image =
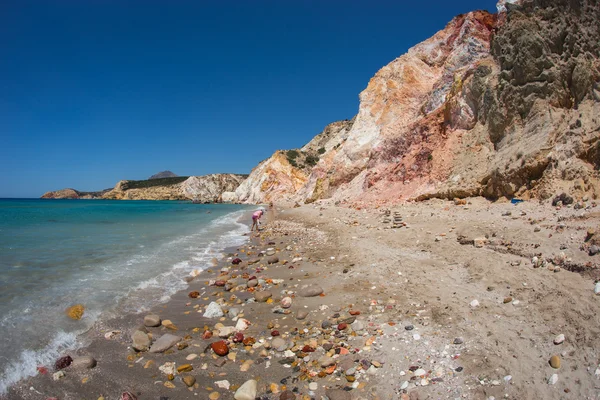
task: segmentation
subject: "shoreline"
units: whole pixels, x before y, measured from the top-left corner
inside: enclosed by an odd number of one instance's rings
[[[144,314],[124,316],[90,333],[92,344],[79,355],[91,355],[99,361],[97,368],[78,370],[67,367],[64,378],[53,382],[52,372],[23,381],[7,398],[39,399],[30,387],[54,398],[116,398],[128,390],[139,399],[163,397],[182,399],[190,398],[233,399],[238,388],[249,380],[257,380],[256,395],[263,399],[312,399],[327,395],[330,400],[467,398],[474,399],[596,398],[600,353],[600,316],[596,312],[600,297],[594,295],[594,283],[598,276],[598,261],[587,253],[586,232],[600,221],[594,206],[584,211],[526,202],[514,205],[475,198],[461,204],[439,200],[403,205],[388,210],[359,210],[319,204],[277,210],[258,236],[223,257],[216,266],[192,281],[187,289],[152,311],[170,321],[176,330],[165,326],[140,328],[151,333],[154,340],[167,333],[182,338],[164,353],[136,352],[130,349],[132,333],[143,323]],[[224,317],[206,318],[202,316],[212,301],[223,303]],[[210,344],[225,339],[230,354],[218,357]],[[324,293],[308,297],[304,285],[318,285]],[[104,332],[122,326],[122,334],[105,340]],[[250,322],[248,329],[234,328],[242,319]],[[238,330],[243,334],[246,344],[234,338]],[[183,371],[169,371],[171,361]],[[258,292],[264,292],[260,301],[252,301]],[[231,259],[239,257],[243,262],[234,266]],[[196,299],[187,295],[197,290]]]

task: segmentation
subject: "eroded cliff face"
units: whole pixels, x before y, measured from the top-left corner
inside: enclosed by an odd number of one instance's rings
[[[308,176],[301,168],[295,167],[290,163],[285,152],[277,151],[273,156],[262,162],[256,167],[252,171],[248,178],[235,190],[235,196],[228,195],[227,198],[233,201],[248,203],[267,203],[273,201],[280,201],[289,200],[296,195],[301,188],[307,183]]]
[[[282,199],[309,202],[322,199],[357,204],[368,205],[434,197],[449,198],[482,195],[492,198],[517,196],[546,198],[559,191],[566,190],[577,197],[599,195],[600,133],[600,31],[596,22],[600,19],[600,5],[592,0],[505,0],[498,4],[499,14],[477,11],[456,17],[443,30],[384,67],[374,76],[361,94],[358,115],[343,130],[342,139],[332,146],[324,146],[318,162],[300,180],[293,177],[298,173],[279,152],[255,169],[236,193],[241,201],[260,202]]]
[[[115,185],[114,189],[104,194],[102,198],[106,199],[129,200],[192,200],[203,203],[207,203],[222,202],[222,193],[235,190],[246,177],[245,175],[229,174],[212,174],[203,176],[191,176],[182,182],[173,184],[166,184],[143,187],[135,187],[140,185],[132,184],[132,181],[120,181]]]

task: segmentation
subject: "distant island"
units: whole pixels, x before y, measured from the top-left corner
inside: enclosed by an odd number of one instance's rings
[[[168,171],[163,171],[153,175],[148,178],[149,180],[165,178],[171,178],[178,177],[178,175],[172,172],[173,171]]]

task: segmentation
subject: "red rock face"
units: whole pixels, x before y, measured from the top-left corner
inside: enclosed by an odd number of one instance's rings
[[[320,159],[307,177],[294,181],[294,175],[279,154],[257,167],[243,186],[243,201],[256,202],[288,200],[308,203],[319,200],[329,200],[337,203],[369,207],[415,199],[485,196],[491,198],[506,196],[549,198],[557,188],[568,187],[571,194],[579,198],[600,196],[600,151],[595,144],[600,123],[594,116],[600,114],[600,34],[596,26],[600,16],[600,5],[591,0],[550,2],[542,0],[503,0],[498,3],[499,15],[478,11],[457,16],[445,28],[378,71],[361,94],[358,115],[338,130],[325,131],[305,147],[324,146]],[[323,137],[333,131],[337,142],[332,146]]]

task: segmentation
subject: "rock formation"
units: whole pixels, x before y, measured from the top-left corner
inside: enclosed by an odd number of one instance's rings
[[[503,0],[498,3],[499,14],[477,11],[456,17],[442,30],[381,69],[360,95],[358,115],[351,121],[331,125],[297,153],[318,151],[316,165],[300,165],[290,153],[278,152],[258,166],[236,192],[237,200],[245,202],[266,202],[274,200],[313,201],[321,199],[358,204],[373,204],[434,197],[450,198],[482,195],[493,199],[504,196],[547,198],[558,192],[567,191],[576,197],[599,196],[600,140],[600,33],[596,21],[600,20],[600,5],[592,0]],[[339,134],[325,134],[337,128]]]
[[[158,178],[150,180],[137,181],[129,180],[123,180],[118,182],[113,189],[108,189],[102,192],[79,192],[73,189],[65,189],[44,194],[41,198],[94,198],[124,200],[192,200],[203,203],[222,202],[221,195],[225,192],[233,192],[248,175],[224,174],[211,174],[213,175],[182,177]]]
[[[114,189],[104,195],[103,198],[107,199],[146,200],[192,200],[203,203],[216,202],[221,202],[221,193],[235,190],[244,179],[246,175],[226,174],[212,174],[212,175],[156,179],[145,181],[122,181],[118,182]]]

